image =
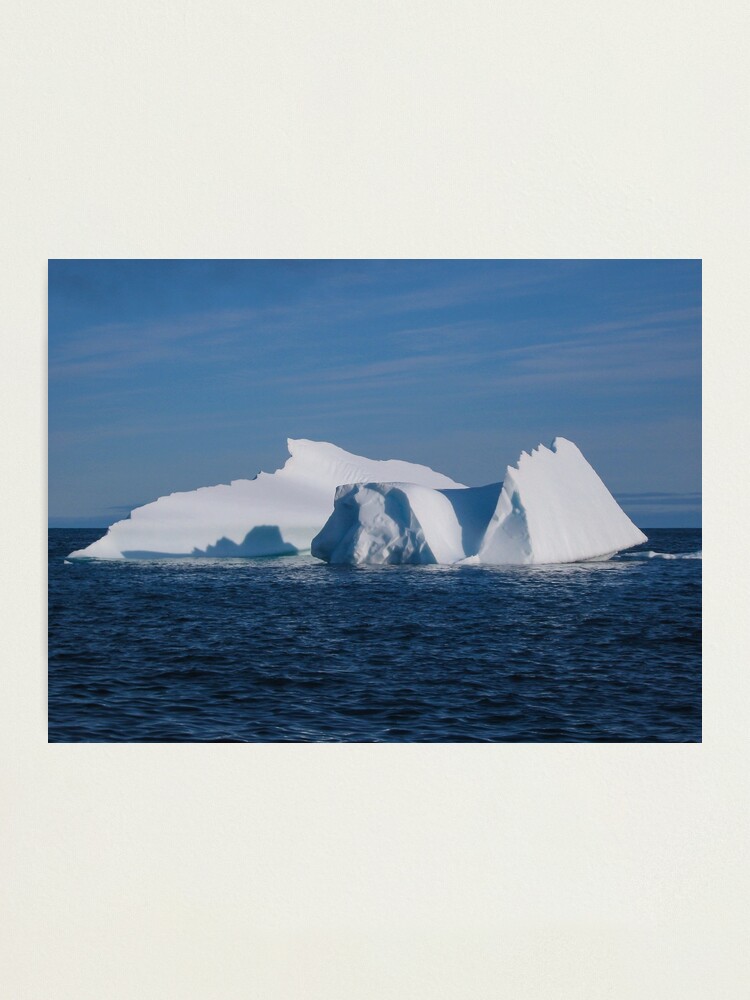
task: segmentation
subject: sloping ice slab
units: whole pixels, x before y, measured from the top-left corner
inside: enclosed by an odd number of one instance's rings
[[[254,478],[168,495],[133,510],[130,517],[113,524],[101,538],[85,548],[71,553],[70,558],[122,559],[127,558],[243,557],[281,555],[309,551],[313,536],[318,533],[332,512],[334,493],[339,484],[400,479],[434,488],[461,488],[461,484],[425,466],[396,460],[378,461],[349,453],[332,444],[301,439],[288,439],[289,458],[283,467],[272,474],[261,472]]]

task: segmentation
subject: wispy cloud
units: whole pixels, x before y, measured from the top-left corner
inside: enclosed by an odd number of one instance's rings
[[[132,368],[163,361],[173,362],[194,359],[197,350],[205,353],[236,344],[241,331],[257,320],[258,310],[223,310],[215,312],[180,318],[169,322],[117,323],[104,324],[84,329],[61,345],[53,345],[50,354],[50,377],[81,377]]]
[[[669,328],[655,326],[650,316],[603,338],[581,330],[562,339],[525,344],[502,346],[503,328],[480,325],[470,328],[478,337],[445,341],[429,326],[424,333],[433,339],[433,350],[354,364],[320,366],[314,370],[284,370],[270,375],[266,383],[281,389],[318,390],[323,384],[333,390],[365,390],[429,382],[441,374],[463,391],[499,391],[505,389],[543,387],[553,384],[592,385],[610,388],[634,383],[695,377],[700,374],[700,358],[690,338],[663,337]],[[228,377],[241,381],[253,372],[239,368]]]
[[[236,309],[221,309],[157,321],[101,324],[83,328],[60,344],[50,343],[50,378],[85,378],[158,363],[180,364],[208,357],[214,363],[220,360],[230,362],[251,345],[254,355],[274,354],[281,336],[315,337],[323,327],[330,337],[332,330],[360,322],[416,313],[432,314],[497,295],[526,295],[550,280],[550,274],[518,271],[500,275],[488,273],[473,278],[408,290],[384,292],[356,281],[356,274],[333,285],[332,295],[310,295],[294,304]],[[468,324],[423,325],[384,333],[386,340],[441,336],[456,339],[471,331]]]
[[[580,328],[581,333],[602,334],[630,329],[634,326],[641,328],[645,328],[657,326],[672,326],[676,324],[693,323],[701,322],[701,309],[697,307],[684,308],[658,311],[639,315],[633,317],[585,325]]]

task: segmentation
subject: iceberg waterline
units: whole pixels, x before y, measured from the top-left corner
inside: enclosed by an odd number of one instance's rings
[[[337,564],[442,563],[528,564],[578,561],[604,557],[647,540],[624,513],[577,447],[565,438],[556,438],[550,449],[539,445],[531,454],[523,453],[516,466],[507,468],[504,481],[471,489],[425,466],[393,460],[375,461],[349,453],[329,443],[288,439],[290,457],[281,470],[254,478],[167,496],[132,511],[130,518],[112,525],[105,536],[70,557],[103,559],[220,556],[272,556],[308,551],[324,561]]]

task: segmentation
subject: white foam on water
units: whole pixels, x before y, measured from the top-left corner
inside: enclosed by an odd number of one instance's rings
[[[658,558],[672,560],[697,559],[702,559],[702,550],[690,553],[670,553],[658,552],[651,550],[646,551],[630,552],[621,554],[623,558]]]
[[[702,551],[699,551],[691,553],[662,553],[650,551],[647,554],[649,558],[678,559],[702,559]]]

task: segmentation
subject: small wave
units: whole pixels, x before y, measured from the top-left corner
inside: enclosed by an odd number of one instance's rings
[[[679,560],[686,559],[702,559],[702,550],[690,553],[672,553],[658,552],[651,550],[646,551],[632,552],[622,553],[623,557],[636,558],[648,558],[675,559]]]
[[[699,551],[691,553],[662,553],[650,551],[647,554],[649,558],[678,559],[702,559],[702,551]]]

